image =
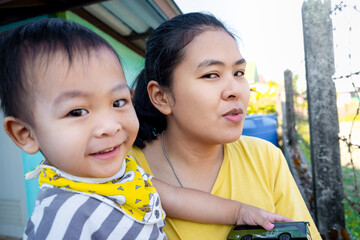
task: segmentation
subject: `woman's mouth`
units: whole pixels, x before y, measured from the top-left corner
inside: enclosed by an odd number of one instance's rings
[[[231,110],[222,116],[226,119],[226,120],[237,123],[237,122],[241,122],[243,118],[243,112],[241,108],[235,108]]]

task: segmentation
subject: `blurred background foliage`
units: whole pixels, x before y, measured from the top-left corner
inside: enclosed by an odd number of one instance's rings
[[[279,86],[278,82],[270,81],[266,83],[255,83],[250,85],[251,90],[250,95],[250,102],[248,107],[247,114],[262,114],[277,113],[277,108],[276,108],[279,90]]]
[[[250,96],[250,102],[248,108],[247,114],[269,114],[274,113],[278,115],[283,114],[279,106],[281,86],[276,82],[270,81],[265,83],[256,83],[250,84],[251,91]],[[294,107],[296,115],[296,127],[298,140],[298,144],[310,164],[311,164],[310,139],[310,133],[308,119],[308,106],[306,89],[298,89],[298,75],[295,75],[293,79],[294,97]],[[359,100],[355,97],[351,97],[344,101],[338,106],[339,123],[340,127],[344,123],[353,121],[355,113],[359,104]],[[348,202],[344,200],[343,202],[344,206],[346,225],[354,239],[360,239],[360,215],[352,208]],[[350,198],[354,199],[354,176],[352,168],[347,165],[342,165],[342,174],[344,189],[344,194]],[[360,169],[356,169],[356,175],[360,176]],[[282,118],[278,118],[280,125],[281,123]],[[355,121],[360,122],[359,116]],[[347,157],[341,156],[342,161]],[[360,129],[355,129],[352,131],[359,131]],[[357,179],[359,181],[360,177]]]
[[[308,109],[307,94],[306,90],[298,89],[297,86],[298,77],[296,75],[293,80],[294,96],[294,106],[296,117],[296,127],[298,142],[298,144],[310,164],[311,164],[310,139],[310,133],[308,119]],[[356,176],[360,176],[360,169],[355,168],[355,174],[351,165],[345,163],[349,161],[348,151],[347,153],[345,143],[340,142],[342,167],[342,174],[344,193],[346,196],[354,201],[359,201],[356,196],[356,190],[354,184]],[[356,96],[352,97],[351,95],[347,96],[346,99],[338,94],[337,98],[338,102],[338,114],[340,127],[350,125],[349,123],[353,121],[359,105],[359,100]],[[354,239],[360,239],[360,214],[350,205],[348,201],[343,200],[346,225]],[[359,123],[360,121],[359,117],[354,120]],[[359,177],[357,177],[358,186],[360,184]],[[353,131],[360,131],[360,129],[354,128]],[[359,126],[360,124],[355,125]]]

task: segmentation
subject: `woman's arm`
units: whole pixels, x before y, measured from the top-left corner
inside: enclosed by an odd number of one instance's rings
[[[245,224],[252,225],[259,225],[268,230],[272,229],[275,226],[270,222],[288,222],[293,220],[286,217],[273,213],[271,213],[259,208],[239,202],[218,197],[195,189],[174,187],[155,178],[151,179],[160,196],[161,202],[166,214],[172,218],[176,218],[191,221],[205,223],[236,225],[241,225]]]

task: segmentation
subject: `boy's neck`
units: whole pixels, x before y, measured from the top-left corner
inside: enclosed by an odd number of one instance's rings
[[[114,179],[120,178],[124,175],[126,167],[126,162],[124,158],[124,161],[122,165],[120,170],[114,175],[106,178],[91,178],[76,176],[63,171],[51,165],[49,162],[45,161],[44,164],[44,165],[48,165],[60,172],[62,176],[63,177],[67,179],[79,182],[90,183],[99,183],[97,184],[108,182],[113,180]]]

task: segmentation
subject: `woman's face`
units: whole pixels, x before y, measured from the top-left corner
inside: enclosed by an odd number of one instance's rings
[[[212,31],[208,30],[195,37],[191,43],[186,47],[184,60],[175,68],[173,76],[173,86],[169,100],[172,112],[168,117],[168,127],[175,128],[181,133],[191,137],[195,140],[213,144],[219,144],[235,141],[240,137],[249,100],[249,96],[250,92],[248,83],[244,76],[246,64],[244,59],[241,55],[234,39],[227,32],[220,30]]]

